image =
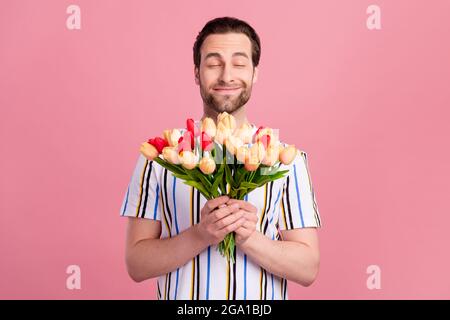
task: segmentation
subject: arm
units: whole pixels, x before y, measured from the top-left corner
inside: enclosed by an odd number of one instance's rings
[[[240,244],[240,248],[256,263],[268,271],[272,273],[305,286],[311,285],[314,281],[318,273],[320,258],[317,232],[315,228],[304,228],[300,229],[286,230],[281,231],[283,241],[272,240],[255,230],[244,242]]]
[[[171,271],[186,263],[201,252],[208,246],[198,234],[197,229],[197,224],[176,236],[171,238],[159,239],[161,231],[161,222],[153,220],[134,218],[130,217],[128,222],[126,252],[126,263],[128,272],[131,278],[137,282],[156,277]]]
[[[131,278],[137,282],[156,277],[174,270],[188,262],[212,244],[216,244],[223,240],[226,235],[240,227],[246,221],[243,217],[243,212],[239,210],[237,205],[223,206],[228,200],[228,197],[220,197],[213,200],[209,200],[201,210],[201,218],[200,223],[194,225],[178,235],[168,238],[160,239],[161,229],[161,222],[149,219],[129,218],[126,245],[126,263],[128,272]]]

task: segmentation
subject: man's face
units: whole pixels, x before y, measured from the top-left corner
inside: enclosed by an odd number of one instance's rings
[[[200,51],[201,55],[200,68],[195,68],[195,78],[196,82],[200,87],[200,92],[205,105],[219,113],[224,111],[231,113],[244,106],[251,96],[252,86],[256,81],[257,77],[257,68],[253,68],[251,40],[244,34],[238,33],[229,33],[225,34],[212,34],[207,37],[203,43]]]

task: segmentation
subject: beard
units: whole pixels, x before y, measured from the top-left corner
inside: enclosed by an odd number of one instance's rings
[[[246,104],[250,98],[252,89],[252,85],[248,86],[245,82],[240,84],[241,90],[238,95],[219,95],[211,94],[209,90],[202,85],[200,81],[200,91],[202,99],[205,105],[211,109],[218,113],[226,112],[231,114]],[[228,87],[220,82],[212,86],[212,88],[217,85],[225,87]]]

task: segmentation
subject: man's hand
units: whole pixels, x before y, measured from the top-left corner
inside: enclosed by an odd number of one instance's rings
[[[227,234],[237,230],[239,228],[246,222],[244,210],[239,210],[240,206],[238,203],[226,204],[231,199],[225,195],[217,198],[207,201],[201,211],[201,220],[195,227],[197,231],[197,235],[208,245],[215,245],[221,242]]]
[[[246,221],[240,227],[235,230],[235,242],[237,246],[239,246],[246,242],[250,237],[256,230],[256,226],[258,219],[257,212],[257,208],[249,202],[241,200],[231,199],[227,202],[227,205],[239,205],[239,211],[243,213],[243,217]]]

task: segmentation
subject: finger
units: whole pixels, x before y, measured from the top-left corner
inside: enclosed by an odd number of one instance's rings
[[[257,214],[255,213],[244,210],[242,210],[246,213],[244,213],[244,217],[249,221],[257,222],[259,220]]]
[[[221,206],[226,204],[229,199],[229,197],[227,196],[220,196],[220,197],[210,200],[207,201],[204,207],[205,211],[204,214],[210,213],[212,211]]]
[[[242,218],[245,222],[244,213],[244,211],[240,210],[239,210],[235,212],[234,212],[215,222],[215,224],[218,230],[220,230],[233,223],[238,220]]]
[[[247,220],[243,225],[242,228],[245,228],[247,230],[256,230],[256,224],[252,222]]]
[[[237,230],[239,228],[245,223],[245,218],[241,218],[234,222],[235,223],[230,224],[219,231],[223,234],[221,235],[225,236],[227,234]]]
[[[239,210],[239,206],[236,204],[228,206],[227,206],[214,210],[213,215],[211,218],[212,223],[214,223],[233,213]]]
[[[235,203],[239,204],[240,208],[246,210],[250,212],[254,212],[255,213],[257,212],[257,208],[254,205],[247,201],[234,199],[230,199],[227,203],[228,204],[235,204]]]

